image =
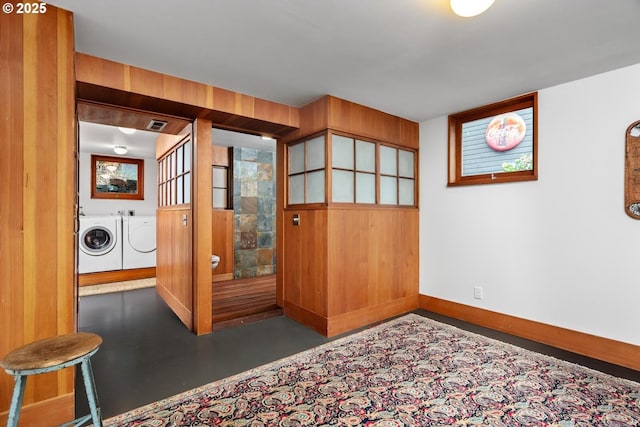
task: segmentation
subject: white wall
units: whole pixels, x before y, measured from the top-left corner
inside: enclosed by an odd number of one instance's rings
[[[426,295],[630,343],[640,345],[640,221],[631,219],[624,212],[624,191],[625,131],[632,122],[640,119],[640,63],[633,66],[538,91],[538,142],[539,180],[530,182],[467,186],[447,188],[447,117],[440,117],[420,124],[420,293]],[[473,298],[473,286],[483,286],[484,298],[480,300]]]
[[[155,215],[157,204],[157,163],[155,158],[144,158],[144,200],[131,200],[91,199],[91,153],[85,152],[79,152],[79,203],[86,215],[104,215],[115,214],[119,211],[135,210],[136,215]]]

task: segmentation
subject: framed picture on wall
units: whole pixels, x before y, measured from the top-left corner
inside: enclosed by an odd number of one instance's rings
[[[536,92],[455,114],[449,116],[449,186],[537,180],[538,161],[537,156],[537,92]]]
[[[144,159],[136,159],[97,155],[91,155],[91,198],[98,199],[119,199],[144,200]]]

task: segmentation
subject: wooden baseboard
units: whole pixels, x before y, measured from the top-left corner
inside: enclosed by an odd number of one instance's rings
[[[50,399],[22,406],[19,417],[19,426],[40,426],[44,427],[57,426],[75,419],[75,403],[74,394],[70,393]],[[8,411],[0,413],[0,425],[7,425]]]
[[[149,278],[156,277],[156,267],[151,267],[149,268],[145,268],[121,270],[91,273],[81,274],[78,275],[78,280],[79,286],[85,286],[116,282]]]
[[[332,337],[356,329],[402,314],[415,310],[418,306],[418,301],[417,296],[412,296],[398,299],[362,309],[333,316],[325,317],[286,301],[284,305],[284,314],[294,320],[307,326],[321,334],[327,337]]]
[[[218,282],[232,280],[234,279],[234,273],[224,273],[220,274],[213,274],[212,277],[212,282]]]
[[[387,319],[399,315],[412,311],[418,308],[418,300],[417,296],[411,296],[390,301],[358,310],[334,316],[329,316],[327,323],[327,336],[330,337]]]
[[[162,285],[157,283],[156,285],[156,289],[158,293],[181,321],[190,331],[193,331],[193,314],[191,310],[183,305],[173,294]]]
[[[559,327],[470,306],[441,299],[424,295],[419,295],[419,307],[425,310],[506,333],[607,362],[632,369],[640,370],[640,346],[613,340]]]

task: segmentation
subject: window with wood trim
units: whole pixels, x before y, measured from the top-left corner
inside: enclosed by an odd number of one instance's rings
[[[533,180],[537,180],[538,161],[537,156],[537,93],[536,92],[455,114],[449,116],[449,185],[468,185]]]
[[[321,135],[288,146],[288,204],[302,204],[325,203],[325,136]]]
[[[328,155],[330,159],[330,175],[325,178],[330,182],[330,192],[327,196],[331,203],[367,204],[372,205],[394,205],[415,207],[416,203],[416,151],[330,132]],[[325,182],[324,135],[302,142],[288,146],[289,175],[288,200],[290,204],[321,203],[325,200],[324,188]],[[317,180],[310,180],[311,174],[318,172]],[[309,167],[310,152],[314,163]],[[305,158],[307,162],[306,168],[303,168]],[[315,198],[308,195],[318,194]]]
[[[191,143],[189,138],[173,148],[158,160],[158,203],[160,207],[170,206],[190,203],[191,187]]]

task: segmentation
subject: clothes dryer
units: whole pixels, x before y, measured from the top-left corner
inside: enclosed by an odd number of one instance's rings
[[[80,216],[79,220],[78,247],[78,273],[82,274],[88,273],[117,270],[122,269],[122,249],[121,234],[122,220],[120,216]]]
[[[123,219],[123,269],[147,268],[156,266],[156,216],[125,216]]]

